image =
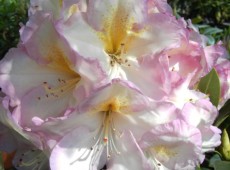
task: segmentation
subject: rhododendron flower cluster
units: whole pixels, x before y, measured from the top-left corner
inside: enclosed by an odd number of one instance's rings
[[[205,152],[214,150],[220,143],[220,130],[212,124],[218,114],[217,107],[221,107],[230,95],[230,64],[226,57],[226,53],[220,43],[208,47],[204,36],[199,34],[198,30],[187,20],[174,18],[171,9],[165,0],[70,0],[30,0],[29,20],[20,30],[20,41],[17,48],[11,49],[0,63],[0,85],[5,96],[3,100],[1,122],[11,122],[5,125],[15,130],[30,142],[30,148],[22,156],[18,153],[14,161],[17,168],[22,170],[36,168],[43,170],[47,168],[47,163],[51,170],[74,170],[78,169],[87,170],[95,170],[105,168],[113,170],[152,170],[193,169],[204,161]],[[219,106],[214,106],[210,100],[209,95],[201,92],[197,87],[200,79],[209,73],[215,67],[220,78],[221,92]],[[18,147],[26,146],[25,142]],[[44,155],[48,157],[49,161],[45,160]]]

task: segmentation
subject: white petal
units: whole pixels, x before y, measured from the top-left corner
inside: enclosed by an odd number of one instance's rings
[[[120,154],[114,154],[112,160],[108,162],[108,169],[111,170],[150,170],[150,167],[142,151],[138,145],[135,138],[134,137],[131,132],[126,131],[117,143],[118,143]]]
[[[13,49],[9,51],[9,52],[1,62],[0,65],[0,81],[1,87],[3,91],[4,92],[11,97],[12,97],[12,105],[19,104],[19,100],[17,100],[23,97],[27,92],[38,86],[43,84],[43,82],[48,82],[55,86],[58,82],[58,78],[63,79],[70,78],[69,76],[62,72],[55,70],[49,68],[44,66],[38,65],[36,62],[29,58],[25,51],[21,49]]]
[[[66,169],[71,170],[82,169],[89,170],[87,169],[97,170],[98,165],[100,169],[102,165],[101,165],[99,161],[104,162],[103,160],[100,160],[101,154],[103,153],[103,149],[98,149],[100,150],[96,152],[97,154],[96,156],[91,148],[93,145],[94,140],[93,138],[95,134],[91,132],[87,129],[82,127],[80,127],[63,137],[63,138],[54,148],[51,154],[50,159],[50,166],[52,170],[61,170]]]

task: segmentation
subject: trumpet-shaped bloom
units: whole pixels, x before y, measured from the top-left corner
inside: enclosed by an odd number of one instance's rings
[[[201,150],[201,135],[198,129],[187,124],[181,120],[177,119],[172,122],[154,127],[151,131],[147,132],[142,138],[140,144],[141,148],[143,148],[147,157],[152,166],[152,169],[165,169],[169,170],[173,169],[177,170],[184,169],[190,170],[194,169],[196,165],[198,165],[201,160],[203,160],[203,156]]]
[[[86,58],[98,59],[102,68],[107,74],[109,79],[118,78],[126,79],[133,82],[137,85],[146,84],[149,82],[144,79],[137,79],[135,75],[144,75],[146,72],[141,69],[145,67],[140,66],[140,61],[143,57],[158,54],[164,50],[179,46],[181,38],[185,31],[178,23],[176,19],[170,15],[161,13],[160,2],[156,1],[149,1],[149,3],[140,0],[124,1],[119,0],[111,1],[98,0],[94,1],[89,1],[86,12],[75,12],[69,19],[60,21],[57,25],[59,33],[63,35],[68,41],[76,53]],[[147,9],[154,7],[159,10],[148,11]]]
[[[66,111],[70,110],[75,107],[84,97],[88,95],[89,89],[93,87],[94,83],[102,79],[103,77],[103,73],[95,60],[86,60],[75,54],[66,41],[57,33],[49,15],[43,15],[38,13],[32,17],[39,18],[43,18],[38,21],[27,26],[23,32],[24,38],[18,48],[10,50],[0,64],[0,81],[2,91],[10,97],[10,106],[14,108],[12,115],[13,119],[25,130],[31,131],[31,128],[37,125],[36,118],[45,119],[51,117],[59,117],[65,115]],[[31,27],[32,24],[35,27]]]
[[[76,129],[74,129],[68,134],[64,136],[54,148],[51,154],[50,163],[52,169],[75,169],[80,167],[83,169],[93,169],[102,168],[106,164],[108,169],[148,169],[149,165],[146,161],[145,157],[136,140],[141,138],[145,131],[146,131],[155,124],[159,124],[158,119],[160,119],[162,111],[152,110],[150,106],[151,100],[143,95],[136,89],[132,87],[127,83],[114,80],[113,84],[104,86],[106,87],[100,89],[87,100],[80,105],[78,109],[80,113],[75,118],[71,117],[73,123],[66,121],[66,126],[73,127],[74,121]]]
[[[185,104],[182,110],[182,115],[184,120],[189,124],[199,129],[201,134],[202,134],[202,151],[205,152],[213,150],[216,147],[220,145],[220,135],[221,131],[216,127],[212,125],[217,115],[217,110],[207,99],[203,99],[193,103],[195,104],[189,103]]]

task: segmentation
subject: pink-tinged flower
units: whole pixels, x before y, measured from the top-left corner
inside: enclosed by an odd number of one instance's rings
[[[201,159],[203,161],[203,156],[201,151],[202,137],[200,131],[196,128],[187,124],[187,123],[181,120],[177,119],[172,122],[156,126],[148,132],[144,134],[139,143],[141,148],[143,149],[145,154],[148,159],[149,163],[151,163],[152,169],[173,170],[171,169],[178,170],[191,170],[195,169],[195,166],[199,164]]]
[[[200,99],[204,99],[207,98],[207,95],[198,91],[189,88],[189,87],[191,80],[192,79],[194,74],[189,74],[187,78],[178,79],[175,83],[173,80],[173,76],[170,78],[172,79],[171,90],[165,98],[166,101],[171,102],[177,107],[177,108],[182,109],[185,104],[188,103],[193,103],[200,100]]]
[[[216,44],[211,46],[208,46],[204,48],[205,56],[206,66],[204,66],[206,69],[205,75],[206,74],[216,65],[219,59],[220,59],[221,62],[221,58],[225,58],[227,57],[227,53],[223,46],[221,42],[220,42]]]
[[[132,81],[136,78],[136,73],[143,74],[138,81],[142,81],[142,78],[145,73],[139,66],[139,59],[147,55],[153,55],[161,52],[164,50],[179,46],[181,37],[185,31],[178,23],[176,19],[172,16],[161,12],[161,5],[160,1],[153,1],[152,6],[150,5],[152,1],[132,0],[126,1],[116,0],[112,1],[98,0],[93,1],[89,1],[86,12],[81,12],[75,13],[67,20],[61,20],[57,25],[59,33],[65,37],[75,51],[84,58],[89,58],[98,59],[102,68],[108,74],[110,79],[115,78],[120,78]],[[153,8],[153,6],[159,10],[152,12],[148,12],[148,8]]]
[[[171,113],[166,114],[161,117],[165,109],[162,104],[158,111],[153,105],[151,100],[140,93],[137,89],[122,81],[113,80],[111,85],[107,85],[97,91],[80,105],[77,112],[72,114],[67,120],[64,120],[62,125],[67,129],[73,129],[59,141],[52,151],[50,159],[50,163],[51,169],[57,170],[60,169],[76,169],[80,167],[83,169],[100,169],[106,164],[108,169],[149,169],[148,164],[142,151],[136,142],[146,131],[156,124],[163,123],[170,121],[176,117],[175,109],[169,105],[165,104],[166,107],[171,109]],[[56,131],[51,127],[50,127],[51,131]]]
[[[215,68],[218,74],[220,81],[221,88],[221,92],[220,99],[219,108],[224,105],[224,104],[230,97],[230,61],[228,59],[224,58],[219,58],[217,61],[216,65],[215,63]]]
[[[203,54],[204,56],[203,50],[199,44],[199,43],[191,41],[184,39],[181,44],[182,45],[178,48],[174,48],[166,52],[168,56],[169,64],[169,69],[172,73],[172,81],[177,81],[180,79],[184,79],[193,74],[192,81],[191,79],[190,86],[196,84],[203,72],[202,59]]]
[[[0,63],[0,84],[3,92],[10,97],[10,106],[14,108],[12,115],[13,119],[24,129],[31,131],[32,127],[36,126],[36,121],[32,121],[36,118],[45,119],[51,117],[58,117],[63,116],[76,106],[83,98],[87,96],[92,87],[103,78],[103,73],[98,66],[97,61],[84,59],[80,56],[74,53],[64,38],[56,32],[55,27],[50,16],[46,15],[38,16],[40,14],[38,13],[32,17],[44,18],[38,21],[39,23],[34,23],[30,25],[38,25],[35,27],[29,27],[23,31],[23,34],[28,34],[18,48],[11,49]],[[35,20],[31,19],[31,23]]]
[[[214,122],[218,114],[216,107],[212,105],[212,104],[209,100],[205,99],[201,99],[193,103],[189,103],[185,104],[182,110],[182,116],[185,121],[190,125],[199,129],[202,136],[202,152],[205,152],[214,150],[215,148],[216,147],[220,145],[220,136],[221,130],[211,124],[215,123]]]
[[[167,0],[147,0],[148,6],[148,12],[151,13],[158,13],[156,12],[162,13],[166,13],[170,15],[172,15],[172,10],[168,3],[167,4]]]

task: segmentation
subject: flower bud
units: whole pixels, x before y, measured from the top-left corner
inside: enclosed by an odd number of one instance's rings
[[[230,160],[230,143],[228,134],[226,130],[227,129],[224,129],[222,134],[221,141],[222,143],[221,148],[221,152],[223,156],[226,160]]]

